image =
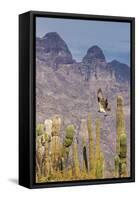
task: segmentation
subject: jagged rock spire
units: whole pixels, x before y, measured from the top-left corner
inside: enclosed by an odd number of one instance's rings
[[[98,60],[102,62],[105,62],[105,60],[106,62],[105,57],[101,48],[96,45],[95,45],[91,47],[90,47],[87,52],[87,53],[84,57],[82,61],[84,64],[91,64],[96,61]]]

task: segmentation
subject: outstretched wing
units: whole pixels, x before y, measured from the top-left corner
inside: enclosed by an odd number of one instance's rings
[[[99,106],[99,112],[105,112],[105,101],[101,88],[99,88],[97,94],[97,98]]]
[[[97,94],[98,102],[100,102],[103,98],[104,100],[103,94],[101,88],[99,88]]]

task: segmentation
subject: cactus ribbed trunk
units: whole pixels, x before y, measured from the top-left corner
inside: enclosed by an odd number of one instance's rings
[[[117,98],[117,104],[116,121],[116,129],[117,133],[116,146],[116,153],[117,155],[115,157],[115,176],[116,178],[121,177],[126,177],[127,175],[127,138],[125,126],[125,121],[124,110],[123,97],[119,96]]]
[[[97,179],[104,178],[104,155],[101,149],[100,144],[100,122],[98,118],[96,121],[96,149],[95,164],[95,175]]]
[[[38,160],[36,158],[36,183],[40,183],[39,182],[41,178],[41,172],[40,167],[38,163]]]
[[[94,176],[95,164],[94,148],[94,141],[93,137],[92,122],[91,115],[89,112],[88,117],[87,124],[88,130],[89,144],[89,171],[92,176]]]
[[[96,160],[96,164],[95,177],[98,179],[104,178],[104,156],[102,152],[100,152],[100,156],[98,160]]]
[[[87,120],[83,119],[81,121],[80,134],[81,138],[82,136],[82,148],[83,162],[83,172],[86,172],[84,173],[88,172],[88,164],[87,149],[87,145],[86,147],[87,143],[88,135]]]
[[[96,123],[96,155],[95,158],[96,156],[96,160],[100,158],[100,122],[97,118]]]
[[[120,175],[119,173],[120,177],[126,177],[127,175],[127,140],[126,133],[122,133],[120,136]]]
[[[49,152],[48,145],[48,141],[45,141],[45,148],[44,161],[44,172],[43,172],[45,177],[49,178],[47,177],[49,177],[50,169],[50,165]]]
[[[61,120],[59,116],[54,116],[53,120],[52,121],[52,136],[50,144],[50,150],[52,163],[53,169],[54,171],[58,171],[60,169],[61,159],[61,148],[60,133],[61,124]]]
[[[68,165],[67,167],[68,163],[68,159],[71,145],[72,145],[75,131],[74,125],[70,124],[72,125],[68,125],[66,128],[66,133],[63,143],[62,152],[62,156],[64,160],[64,165],[67,169]]]
[[[116,151],[119,155],[120,149],[120,143],[119,139],[120,141],[120,136],[122,132],[125,132],[125,120],[124,116],[123,103],[123,98],[120,96],[118,96],[117,99],[117,104],[116,119],[116,124],[117,138],[116,147]]]
[[[60,169],[61,155],[61,144],[60,137],[56,136],[53,136],[51,139],[50,146],[50,150],[52,163],[53,169],[54,171],[58,171],[59,167]]]
[[[120,159],[118,155],[116,155],[114,159],[115,166],[115,170],[114,174],[115,178],[118,178],[119,176],[119,167]]]
[[[73,175],[75,178],[79,178],[80,174],[80,167],[78,155],[78,146],[75,140],[73,143]]]

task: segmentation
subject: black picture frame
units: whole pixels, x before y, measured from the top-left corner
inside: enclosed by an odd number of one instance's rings
[[[135,182],[135,18],[129,17],[106,16],[82,14],[62,13],[48,12],[30,11],[19,15],[19,184],[28,188],[41,188],[54,187],[69,186],[90,185],[97,184],[118,183]],[[41,183],[37,184],[34,179],[35,177],[35,18],[39,16],[55,18],[73,19],[94,20],[106,21],[129,22],[131,25],[131,73],[131,168],[130,172],[131,176],[127,178],[119,179],[121,178],[104,179],[98,180],[70,181],[63,182]]]

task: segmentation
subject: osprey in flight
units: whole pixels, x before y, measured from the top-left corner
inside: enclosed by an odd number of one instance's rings
[[[111,110],[108,106],[108,102],[107,97],[106,99],[103,95],[103,93],[101,89],[102,88],[99,88],[97,94],[97,98],[99,106],[99,112],[102,113],[106,113],[106,111],[110,111]]]

